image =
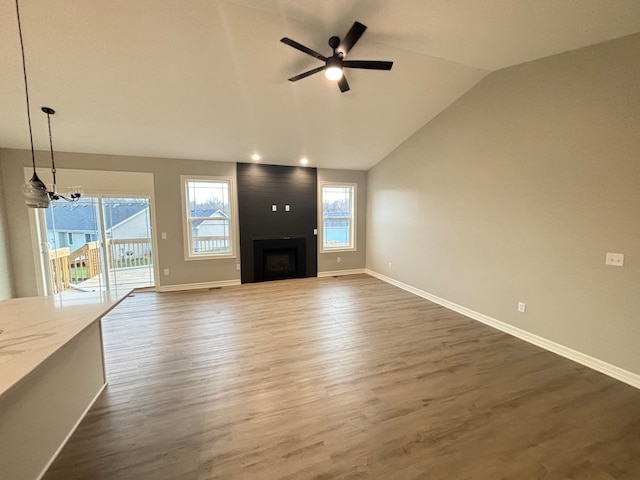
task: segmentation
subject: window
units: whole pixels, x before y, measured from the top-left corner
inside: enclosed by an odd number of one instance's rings
[[[323,184],[321,188],[322,222],[322,251],[355,250],[355,225],[356,221],[355,216],[355,207],[356,185],[352,184]]]
[[[232,205],[232,182],[231,178],[209,177],[188,177],[182,176],[183,202],[185,238],[185,259],[228,257],[234,256],[234,226],[235,220]]]
[[[67,239],[68,243],[67,244],[71,246],[74,242],[73,233],[69,232],[67,234]]]

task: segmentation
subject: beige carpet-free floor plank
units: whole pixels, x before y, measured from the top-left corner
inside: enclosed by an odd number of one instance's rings
[[[138,293],[105,317],[103,327],[109,385],[45,476],[45,480],[151,479],[155,480],[258,479],[640,479],[640,391],[368,276],[290,280],[192,292],[168,293]]]

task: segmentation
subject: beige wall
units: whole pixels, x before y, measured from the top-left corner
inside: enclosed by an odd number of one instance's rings
[[[510,68],[492,74],[369,171],[367,255],[367,267],[416,288],[632,372],[640,374],[640,86],[640,34]],[[625,253],[625,267],[605,266],[605,252]],[[517,313],[517,302],[527,302],[526,314]]]
[[[357,194],[356,203],[356,250],[340,252],[322,253],[319,244],[318,251],[318,273],[360,269],[365,269],[366,253],[366,209],[367,187],[367,172],[363,171],[338,170],[330,169],[318,169],[318,178],[319,186],[318,191],[320,195],[320,184],[323,182],[349,183],[356,184],[356,190]],[[322,215],[320,207],[319,210],[319,215]],[[319,198],[318,205],[320,206],[320,196]],[[337,262],[339,256],[341,261]],[[321,222],[321,218],[317,221]]]
[[[56,166],[60,169],[74,169],[131,172],[149,172],[154,174],[156,232],[167,232],[167,240],[158,239],[158,260],[161,271],[168,267],[171,276],[160,276],[160,285],[165,286],[236,280],[240,278],[235,266],[239,259],[184,261],[182,226],[182,209],[180,189],[180,175],[229,176],[235,178],[235,163],[150,158],[64,153],[56,153]],[[27,150],[0,150],[0,170],[3,175],[3,189],[6,194],[6,205],[10,245],[14,260],[16,297],[37,295],[36,281],[27,209],[22,200],[21,186],[24,181],[24,167],[30,165],[30,154]],[[38,152],[38,165],[46,164],[46,153]]]
[[[7,229],[7,211],[5,206],[4,191],[2,180],[2,171],[0,168],[0,301],[13,297],[13,286],[11,266],[11,256],[9,246],[9,239]]]

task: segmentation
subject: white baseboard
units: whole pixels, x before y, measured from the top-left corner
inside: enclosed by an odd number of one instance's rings
[[[106,382],[99,390],[69,432],[60,445],[44,468],[38,476],[36,480],[41,480],[45,475],[52,464],[58,456],[71,437],[94,404],[100,396],[108,384]]]
[[[157,286],[156,289],[157,292],[170,292],[203,289],[215,288],[241,285],[241,282],[238,278],[237,280],[233,280],[210,282],[205,282],[186,284],[173,285]]]
[[[554,353],[562,356],[634,387],[640,389],[640,375],[628,371],[570,348],[503,322],[413,287],[369,269],[365,269],[365,273],[421,297],[504,332]]]
[[[331,277],[349,275],[362,274],[366,273],[366,269],[362,268],[360,269],[354,269],[346,270],[332,271],[318,272],[317,277]]]

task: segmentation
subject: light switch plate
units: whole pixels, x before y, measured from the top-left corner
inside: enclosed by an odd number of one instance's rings
[[[273,204],[271,208],[272,210],[272,212],[276,212],[277,210],[277,205],[275,204]]]
[[[620,253],[607,253],[606,256],[605,264],[607,265],[618,266],[622,267],[624,264],[624,254]]]

